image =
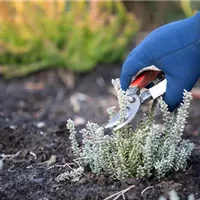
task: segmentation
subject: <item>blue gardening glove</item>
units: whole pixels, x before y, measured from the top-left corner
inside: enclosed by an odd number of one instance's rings
[[[200,12],[191,17],[164,25],[155,30],[146,37],[144,41],[131,51],[124,63],[122,67],[120,78],[121,84],[123,90],[127,90],[130,84],[132,79],[142,68],[153,65],[155,66],[165,73],[165,76],[167,80],[167,88],[166,92],[163,97],[168,107],[171,112],[179,106],[183,99],[183,90],[191,91],[193,87],[197,81],[200,75]]]

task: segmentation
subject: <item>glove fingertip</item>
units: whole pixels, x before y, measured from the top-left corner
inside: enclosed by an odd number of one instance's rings
[[[167,98],[165,94],[163,99],[164,101],[168,106],[168,110],[171,112],[173,112],[176,108],[176,107],[179,105],[172,100],[169,100],[168,96]]]
[[[135,60],[131,57],[129,57],[123,64],[121,72],[120,77],[121,86],[123,90],[127,90],[132,80],[133,76],[135,76],[135,75],[139,69],[138,67],[134,67],[138,65],[136,64]]]
[[[168,106],[168,110],[171,112],[172,112],[179,106],[182,101],[182,90],[181,88],[177,89],[176,87],[176,89],[168,88],[165,94],[164,95],[163,99]]]
[[[132,80],[132,76],[125,75],[122,73],[120,77],[120,82],[122,90],[126,91],[129,87],[130,84]]]

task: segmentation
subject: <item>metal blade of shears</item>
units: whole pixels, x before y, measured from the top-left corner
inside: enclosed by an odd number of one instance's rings
[[[136,115],[140,108],[141,104],[141,102],[139,96],[136,94],[132,96],[134,99],[134,103],[132,103],[128,106],[127,107],[125,113],[126,111],[126,115],[124,121],[125,122],[120,123],[120,114],[119,112],[115,115],[114,116],[110,121],[105,127],[106,128],[111,128],[115,126],[116,126],[113,130],[115,131],[123,127],[132,121]]]
[[[127,106],[126,110],[126,114],[125,118],[123,122],[120,121],[120,113],[118,112],[110,121],[105,127],[106,128],[113,128],[114,131],[120,129],[131,122],[136,116],[137,114],[140,110],[141,104],[148,100],[157,98],[159,96],[165,93],[166,89],[166,79],[162,80],[160,76],[164,74],[158,71],[154,71],[150,70],[145,72],[141,74],[133,80],[128,90],[130,91],[130,97],[131,97],[133,101]],[[152,82],[154,82],[158,83],[158,84],[140,94],[137,94],[139,90],[145,87]]]

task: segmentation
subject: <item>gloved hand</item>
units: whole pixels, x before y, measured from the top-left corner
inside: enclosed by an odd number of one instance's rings
[[[191,91],[198,79],[200,75],[200,12],[191,17],[178,21],[167,24],[156,29],[152,32],[134,49],[130,53],[124,63],[122,67],[120,78],[121,85],[123,90],[127,90],[130,84],[132,79],[142,68],[153,65],[155,66],[165,73],[165,76],[167,80],[167,89],[164,95],[164,100],[169,107],[169,111],[173,111],[175,109],[179,106],[183,99],[183,90]]]

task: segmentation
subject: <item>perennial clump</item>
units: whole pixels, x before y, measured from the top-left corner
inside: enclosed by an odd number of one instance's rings
[[[87,123],[85,128],[80,131],[83,138],[81,146],[77,141],[76,136],[77,132],[74,126],[74,122],[70,119],[68,121],[67,126],[70,132],[70,138],[73,151],[75,156],[83,166],[89,166],[93,173],[97,174],[106,173],[120,180],[125,178],[136,177],[154,177],[159,179],[163,177],[168,173],[173,171],[184,170],[187,165],[187,160],[191,155],[193,148],[193,144],[186,140],[182,139],[182,136],[188,115],[188,110],[192,97],[191,92],[184,91],[184,97],[183,102],[177,110],[176,112],[170,113],[166,104],[161,97],[158,101],[154,101],[149,112],[138,120],[136,129],[133,129],[133,125],[129,124],[119,130],[113,132],[109,135],[104,133],[104,128],[95,123],[89,122]],[[119,79],[117,79],[112,81],[117,94],[121,119],[122,122],[125,117],[124,109],[129,103],[127,93],[121,89]],[[159,107],[163,117],[163,123],[161,124],[156,123],[156,112]],[[113,107],[108,109],[108,112],[111,118],[115,112]]]

